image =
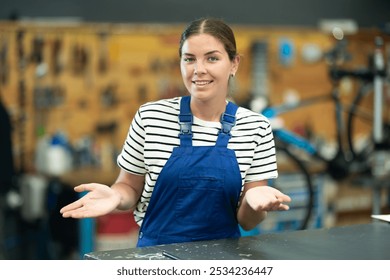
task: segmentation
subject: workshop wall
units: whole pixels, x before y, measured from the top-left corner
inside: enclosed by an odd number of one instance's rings
[[[34,151],[39,138],[61,131],[65,133],[72,144],[86,136],[92,136],[100,147],[108,142],[117,148],[121,147],[131,120],[136,110],[141,103],[171,94],[176,95],[179,87],[177,68],[177,37],[174,28],[167,30],[145,26],[118,27],[113,28],[105,25],[71,27],[31,26],[3,24],[1,28],[1,38],[6,54],[4,66],[7,66],[1,86],[1,95],[9,110],[14,122],[14,146],[16,159],[20,161],[21,154],[25,154],[26,170],[33,170]]]
[[[187,94],[180,75],[178,51],[179,36],[185,25],[179,24],[118,24],[98,23],[62,25],[53,23],[24,21],[20,22],[0,22],[0,96],[11,116],[13,127],[13,152],[17,169],[25,173],[40,173],[37,160],[42,141],[59,133],[65,135],[76,159],[71,171],[61,175],[61,181],[66,185],[67,195],[76,184],[93,181],[108,184],[116,179],[115,159],[123,144],[131,121],[139,106],[148,101]],[[318,28],[290,27],[271,27],[247,25],[233,25],[241,58],[240,68],[237,74],[232,98],[240,105],[250,106],[252,100],[262,96],[272,104],[280,104],[317,96],[329,95],[332,86],[324,53],[335,47],[336,39],[330,34],[322,32]],[[331,143],[335,138],[334,108],[330,99],[281,115],[286,128],[302,134],[310,132],[318,138]],[[112,221],[131,219],[127,214],[122,216],[103,217],[97,221],[96,246],[101,249],[116,246],[128,246],[130,238],[135,243],[137,227],[131,227],[112,232]],[[360,29],[356,35],[346,35],[351,60],[345,63],[346,67],[367,67],[369,58],[374,50],[374,39],[380,32],[375,29]],[[344,207],[356,201],[347,211],[359,208],[370,209],[369,190],[355,194],[339,192],[338,199]],[[352,100],[357,83],[347,78],[341,81],[341,96],[347,102]],[[326,204],[316,212],[315,226],[325,225]],[[267,230],[275,231],[275,220],[269,219],[272,224]],[[386,47],[389,51],[390,38],[385,36]],[[320,187],[329,182],[321,177]],[[84,160],[86,145],[89,160]],[[55,216],[57,222],[62,223],[63,219]],[[321,193],[320,201],[327,196]],[[361,203],[361,196],[366,203]],[[53,213],[58,214],[58,208]]]
[[[13,137],[15,160],[17,165],[34,172],[34,157],[39,139],[60,132],[65,133],[72,145],[76,145],[86,137],[93,138],[94,151],[100,158],[100,164],[110,167],[111,161],[122,145],[132,118],[140,105],[148,101],[185,94],[179,70],[178,43],[180,33],[184,26],[179,24],[80,24],[64,26],[52,24],[0,22],[0,35],[2,64],[0,90],[0,95],[11,114],[14,126]],[[270,27],[234,25],[238,47],[242,59],[236,81],[233,97],[237,103],[248,106],[250,100],[257,96],[266,97],[274,104],[303,98],[328,94],[331,88],[327,64],[322,55],[334,46],[336,40],[330,35],[313,28]],[[287,127],[296,131],[310,127],[320,138],[331,139],[334,135],[332,103],[326,101],[285,114],[283,118]],[[348,37],[353,58],[349,64],[367,66],[367,58],[372,51],[376,30],[367,29]],[[353,87],[345,87],[345,98],[351,98]]]

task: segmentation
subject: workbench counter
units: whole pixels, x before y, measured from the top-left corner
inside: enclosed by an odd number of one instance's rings
[[[316,229],[268,234],[230,239],[224,239],[207,241],[183,243],[117,250],[86,253],[83,259],[102,260],[165,260],[173,259],[218,260],[254,259],[269,260],[361,260],[390,260],[390,225],[384,222],[374,221],[372,223],[331,228],[327,229]]]

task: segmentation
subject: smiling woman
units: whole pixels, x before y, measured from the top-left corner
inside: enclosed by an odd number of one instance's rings
[[[181,58],[181,71],[184,83],[187,89],[193,96],[198,93],[200,99],[213,99],[218,109],[215,116],[204,116],[213,121],[218,121],[220,114],[224,111],[225,101],[228,92],[229,80],[234,77],[239,65],[240,57],[237,51],[235,37],[232,29],[221,20],[217,19],[201,19],[193,21],[182,34],[179,47],[179,54]],[[214,110],[207,110],[208,113]],[[195,107],[191,109],[197,110]],[[206,90],[209,90],[209,95]]]
[[[267,185],[267,180],[278,176],[277,171],[274,140],[269,120],[262,115],[238,106],[227,99],[229,88],[229,81],[238,69],[240,58],[237,53],[234,35],[230,27],[222,20],[213,18],[201,18],[190,23],[182,34],[179,47],[180,63],[183,80],[189,95],[145,103],[139,108],[129,128],[129,132],[117,161],[121,170],[115,182],[111,187],[97,183],[85,184],[75,187],[76,192],[89,192],[78,200],[60,209],[63,217],[81,218],[105,215],[116,209],[123,210],[133,210],[135,220],[140,227],[137,247],[173,243],[239,237],[240,233],[239,224],[244,230],[252,229],[266,217],[267,211],[288,210],[289,197],[278,190]]]
[[[202,106],[206,102],[220,110],[209,110],[205,113],[212,113],[215,115],[206,115],[202,117],[206,120],[213,121],[218,121],[225,108],[225,103],[230,77],[233,77],[238,68],[240,57],[236,54],[231,60],[222,42],[211,35],[207,34],[201,34],[197,35],[193,35],[184,42],[181,48],[182,52],[181,57],[181,71],[184,83],[187,89],[191,94],[193,98],[199,99],[203,103],[194,103],[193,110],[199,113],[205,111],[195,106]]]

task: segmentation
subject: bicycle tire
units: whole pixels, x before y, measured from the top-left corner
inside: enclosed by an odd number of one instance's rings
[[[277,160],[279,168],[279,175],[277,179],[271,180],[270,185],[291,196],[292,200],[289,211],[293,211],[299,209],[300,213],[303,211],[302,219],[295,221],[292,227],[284,227],[283,230],[300,230],[307,229],[311,220],[315,203],[315,192],[312,177],[305,164],[300,158],[290,151],[286,145],[282,144],[276,144],[277,156]],[[287,176],[294,176],[293,179],[297,182],[301,182],[300,189],[295,189],[292,194],[290,190],[283,181],[283,177]],[[290,170],[285,170],[282,166],[287,162]],[[296,197],[293,196],[299,196],[298,201],[294,201]],[[280,216],[286,215],[283,211]],[[291,181],[287,183],[291,185]],[[303,197],[305,201],[301,201]]]

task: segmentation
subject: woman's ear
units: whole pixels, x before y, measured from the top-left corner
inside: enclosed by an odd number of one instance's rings
[[[236,72],[237,72],[240,61],[240,55],[237,54],[234,58],[232,62],[232,67],[231,76],[235,76]]]

